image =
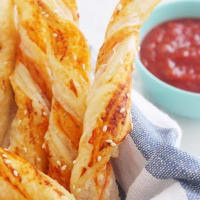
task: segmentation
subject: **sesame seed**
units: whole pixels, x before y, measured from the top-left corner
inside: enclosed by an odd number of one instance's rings
[[[26,115],[27,114],[27,110],[24,110],[24,115]]]
[[[120,113],[126,112],[124,111],[127,110],[123,107],[120,109]]]
[[[39,163],[41,160],[41,158],[38,157],[37,160]]]
[[[122,5],[120,3],[118,6],[118,10],[121,10],[122,9]]]
[[[47,17],[50,15],[48,14],[43,15],[46,17]]]
[[[115,143],[111,140],[106,140],[107,144],[108,143],[113,147],[117,146],[116,143]]]
[[[74,184],[73,187],[74,191],[76,187]]]
[[[103,128],[103,132],[106,132],[107,131],[107,127],[106,124]]]
[[[76,62],[77,58],[77,57],[78,56],[74,55],[74,59]]]
[[[67,166],[65,165],[64,164],[61,168],[62,171],[66,170]]]
[[[123,60],[121,58],[120,60],[120,64],[123,64]]]
[[[6,61],[2,62],[5,64],[8,64],[8,62]]]
[[[45,112],[43,112],[43,115],[45,116],[49,115]]]
[[[24,152],[27,152],[27,148],[25,146],[24,148]]]
[[[80,193],[81,192],[81,188],[77,188],[77,192]]]
[[[23,120],[18,120],[18,124],[20,125],[22,121]]]
[[[116,143],[112,142],[111,145],[113,147],[117,146]]]
[[[41,14],[45,14],[45,11],[42,11]]]
[[[53,33],[53,35],[52,33],[53,37],[57,37],[58,36],[57,33]]]
[[[112,140],[106,140],[107,144],[108,142],[109,144],[113,142]]]
[[[55,11],[54,9],[54,13],[57,13],[55,14],[59,13],[59,11],[57,8]]]
[[[98,162],[100,162],[102,158],[103,157],[99,156],[97,158]]]
[[[56,162],[58,166],[61,166],[61,164],[60,160],[57,160]]]
[[[5,160],[5,164],[10,164],[12,162],[9,160]]]
[[[7,155],[6,154],[2,154],[3,159],[4,158],[7,158]]]
[[[130,96],[130,94],[128,92],[127,95],[128,99]]]
[[[42,149],[45,149],[45,143],[42,144]]]
[[[13,174],[17,177],[18,176],[18,172],[15,170],[14,169]]]
[[[73,164],[76,164],[76,160],[75,161],[74,159]]]
[[[82,65],[83,69],[84,71],[86,67],[85,68],[85,64]]]

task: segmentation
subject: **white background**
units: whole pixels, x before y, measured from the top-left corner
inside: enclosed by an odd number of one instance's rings
[[[118,0],[78,0],[78,5],[80,16],[80,27],[88,41],[88,44],[93,46],[97,50],[99,49],[103,42],[105,32],[106,28],[115,6],[118,2]],[[167,113],[178,122],[183,132],[183,137],[181,147],[183,150],[193,154],[194,155],[200,156],[200,120],[196,120],[188,119],[172,115],[173,114]],[[134,87],[147,98],[148,98],[143,91],[141,86],[141,82],[138,76],[136,71],[134,75]],[[166,0],[164,1],[170,1]]]

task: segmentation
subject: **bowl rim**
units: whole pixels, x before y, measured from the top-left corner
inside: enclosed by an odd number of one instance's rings
[[[136,56],[135,62],[138,63],[139,66],[148,76],[159,84],[170,90],[174,90],[175,92],[180,93],[183,95],[189,95],[191,96],[200,98],[200,93],[197,93],[177,88],[176,87],[169,84],[161,80],[153,74],[145,67],[140,58],[140,56],[139,51],[138,52]],[[155,8],[153,12],[155,12],[160,9],[162,9],[167,5],[179,4],[190,3],[199,3],[200,5],[200,1],[198,0],[179,0],[177,1],[173,0],[175,1],[163,2]],[[144,37],[148,34],[149,30],[145,35]],[[139,48],[140,50],[140,42],[139,44]],[[200,16],[199,14],[199,18],[200,20]],[[152,27],[153,28],[157,26]],[[184,14],[183,17],[184,19]],[[178,18],[173,18],[176,19]],[[159,25],[158,23],[157,25]],[[137,67],[136,68],[137,70]]]

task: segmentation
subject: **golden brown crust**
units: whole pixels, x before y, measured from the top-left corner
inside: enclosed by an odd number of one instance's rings
[[[74,197],[54,180],[40,172],[29,163],[16,155],[0,148],[0,186],[1,184],[0,191],[0,199],[13,200],[25,200],[23,199],[32,200],[42,200],[46,199],[51,200],[60,200],[58,199],[67,200],[74,200]]]
[[[9,80],[9,77],[14,67],[15,59],[15,49],[17,37],[16,36],[16,32],[14,27],[13,14],[13,4],[12,0],[1,0],[0,3],[0,57],[0,103],[1,107],[0,116],[0,145],[2,145],[3,139],[9,127],[11,120],[11,118],[10,120],[12,104],[14,103],[13,100],[12,92]]]
[[[114,178],[110,175],[112,171],[109,161],[115,149],[127,135],[131,129],[131,102],[130,98],[132,83],[133,62],[137,51],[137,44],[139,32],[139,29],[158,1],[148,0],[121,0],[116,9],[109,25],[108,26],[105,42],[100,50],[97,63],[94,83],[87,98],[87,108],[84,120],[84,125],[83,134],[80,141],[78,158],[77,158],[72,172],[70,188],[75,197],[82,200],[91,199],[97,200],[108,199],[118,199],[118,193],[112,191],[117,189]],[[107,186],[112,182],[112,187]]]
[[[16,153],[26,159],[43,172],[47,172],[48,164],[47,157],[44,149],[42,149],[42,145],[44,142],[44,136],[48,128],[49,114],[52,96],[51,85],[51,76],[46,51],[46,47],[43,30],[44,26],[43,20],[44,16],[39,14],[39,9],[34,4],[33,0],[23,1],[17,0],[15,1],[17,8],[17,16],[18,16],[16,25],[19,34],[20,42],[17,50],[16,65],[15,69],[11,77],[12,86],[15,94],[15,100],[18,108],[16,116],[12,124],[9,150]]]
[[[89,77],[91,67],[90,62],[90,52],[86,40],[74,21],[69,18],[67,20],[54,13],[47,0],[46,1],[38,0],[37,4],[41,10],[41,12],[45,12],[48,16],[44,20],[46,24],[46,34],[48,50],[48,57],[52,73],[53,86],[52,84],[53,92],[53,97],[50,118],[48,130],[45,137],[46,141],[45,142],[46,150],[48,154],[49,162],[49,170],[48,174],[55,179],[66,188],[69,188],[69,184],[73,162],[77,155],[78,146],[82,131],[83,119],[86,107],[86,98],[90,84]],[[74,9],[70,9],[73,16]],[[69,4],[69,0],[67,4]]]

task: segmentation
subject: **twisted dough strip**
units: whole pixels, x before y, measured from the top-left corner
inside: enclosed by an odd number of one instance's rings
[[[0,199],[5,200],[44,200],[44,199],[51,200],[74,200],[74,197],[67,191],[55,181],[41,172],[35,168],[29,163],[20,157],[14,154],[4,150],[0,147]]]
[[[52,87],[51,72],[48,60],[45,33],[46,25],[45,20],[48,16],[48,14],[41,11],[38,5],[41,1],[33,0],[29,0],[23,1],[19,0],[15,0],[18,16],[17,28],[19,33],[20,43],[17,50],[16,67],[11,79],[12,84],[15,94],[15,98],[18,108],[17,114],[12,124],[10,143],[9,149],[26,159],[43,172],[47,172],[48,163],[47,156],[44,149],[42,146],[44,142],[44,136],[48,128],[52,96]],[[62,0],[54,1],[50,1],[44,0],[52,10],[64,20],[68,19],[67,10],[68,10],[66,1]],[[73,5],[74,0],[69,1],[69,5]]]
[[[13,101],[12,92],[10,84],[9,77],[14,67],[15,59],[15,52],[16,34],[14,26],[13,17],[13,4],[12,0],[1,0],[0,3],[0,35],[1,33],[0,42],[0,103],[1,107],[0,114],[0,146],[2,143],[5,135],[10,123],[11,107],[13,103]]]
[[[53,86],[53,97],[50,118],[48,131],[45,137],[45,144],[49,159],[49,175],[65,187],[69,189],[69,184],[73,162],[77,155],[78,146],[82,131],[83,119],[86,107],[86,98],[90,84],[89,77],[91,67],[90,62],[90,53],[87,45],[86,40],[74,22],[69,19],[67,20],[63,20],[58,16],[53,13],[52,9],[48,7],[45,1],[38,0],[38,5],[41,9],[41,11],[49,14],[45,21],[47,25],[46,30],[46,35],[48,47],[48,54],[52,72]],[[56,37],[52,37],[53,34]]]
[[[132,85],[132,75],[133,69],[132,65],[137,51],[137,46],[139,31],[139,29],[151,12],[154,7],[160,0],[121,0],[117,6],[107,30],[105,42],[100,50],[97,63],[96,70],[95,80],[87,99],[87,108],[84,120],[84,127],[83,134],[80,141],[79,148],[79,154],[73,169],[71,179],[71,190],[75,197],[80,200],[93,199],[118,199],[118,197],[112,176],[109,176],[112,170],[109,161],[112,154],[116,146],[124,139],[131,129],[131,103],[130,96]]]

